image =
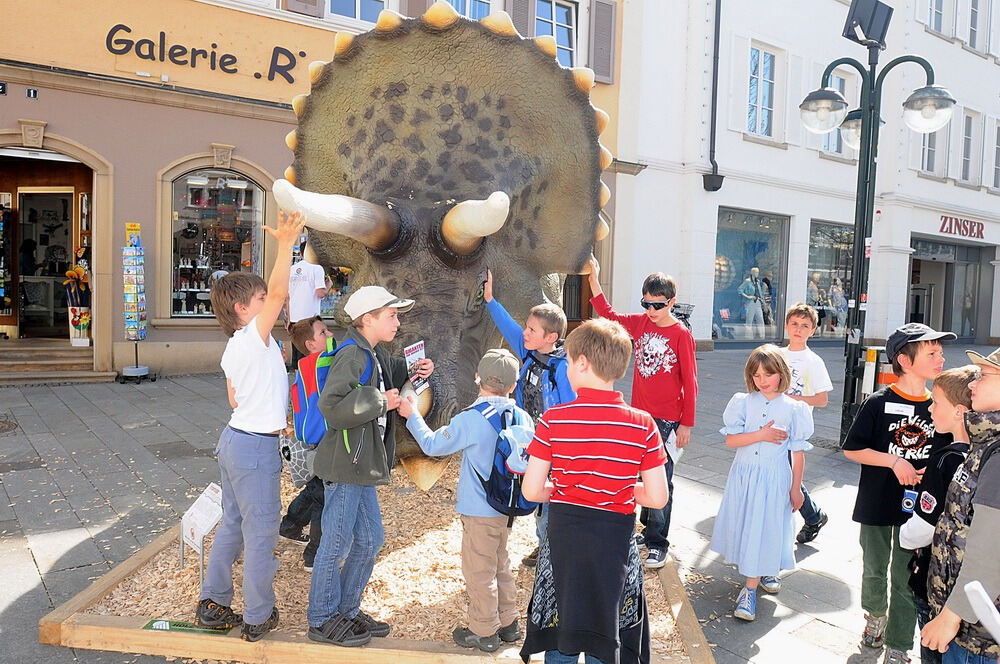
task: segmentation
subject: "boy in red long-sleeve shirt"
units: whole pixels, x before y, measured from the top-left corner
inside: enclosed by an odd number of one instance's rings
[[[690,442],[691,429],[695,423],[696,398],[698,390],[694,339],[689,329],[672,316],[670,309],[676,302],[676,284],[672,277],[659,273],[650,274],[643,283],[641,305],[646,312],[642,314],[619,314],[613,310],[604,295],[598,279],[601,266],[592,258],[589,282],[592,294],[591,304],[600,316],[616,321],[624,326],[634,343],[634,368],[631,405],[649,413],[655,420],[668,453],[665,467],[670,498],[664,509],[642,508],[640,520],[645,527],[639,541],[650,550],[644,565],[649,568],[659,568],[665,564],[671,511],[673,500],[672,471],[682,449]],[[676,435],[676,444],[668,442],[671,432]]]

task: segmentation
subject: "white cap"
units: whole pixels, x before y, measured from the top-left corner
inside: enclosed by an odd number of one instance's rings
[[[365,286],[358,289],[351,294],[344,306],[344,310],[353,322],[366,313],[386,307],[398,308],[402,312],[410,309],[415,304],[413,300],[398,298],[382,286]]]

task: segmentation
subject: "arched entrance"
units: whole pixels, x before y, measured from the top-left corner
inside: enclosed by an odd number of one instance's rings
[[[92,324],[91,333],[94,349],[94,370],[107,371],[112,369],[113,294],[112,285],[113,252],[113,166],[108,160],[98,153],[68,138],[44,132],[45,122],[20,120],[21,129],[0,129],[0,148],[37,148],[74,158],[93,172],[89,203],[91,242],[91,275],[92,295],[91,306]]]

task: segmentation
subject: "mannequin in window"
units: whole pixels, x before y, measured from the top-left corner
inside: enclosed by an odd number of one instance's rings
[[[837,328],[841,328],[845,325],[847,310],[847,301],[845,297],[841,279],[835,276],[831,285],[829,292],[830,306],[834,308],[835,319],[831,321],[831,326]]]
[[[760,280],[758,267],[752,267],[749,275],[738,288],[744,308],[746,324],[751,337],[763,339],[765,335],[763,312],[762,308],[765,297],[764,291],[766,287]]]

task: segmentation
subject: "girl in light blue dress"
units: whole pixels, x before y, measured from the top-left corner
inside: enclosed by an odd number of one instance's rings
[[[778,575],[781,569],[794,569],[793,547],[794,527],[792,513],[802,506],[801,480],[804,468],[804,452],[812,448],[807,440],[813,433],[812,419],[807,405],[784,394],[790,383],[790,370],[777,345],[767,344],[753,350],[746,364],[745,379],[749,393],[737,393],[732,397],[723,414],[726,446],[737,449],[714,527],[710,549],[738,567],[739,572],[746,576],[746,586],[741,590],[734,612],[735,618],[754,621],[758,584],[770,593],[780,590]]]

